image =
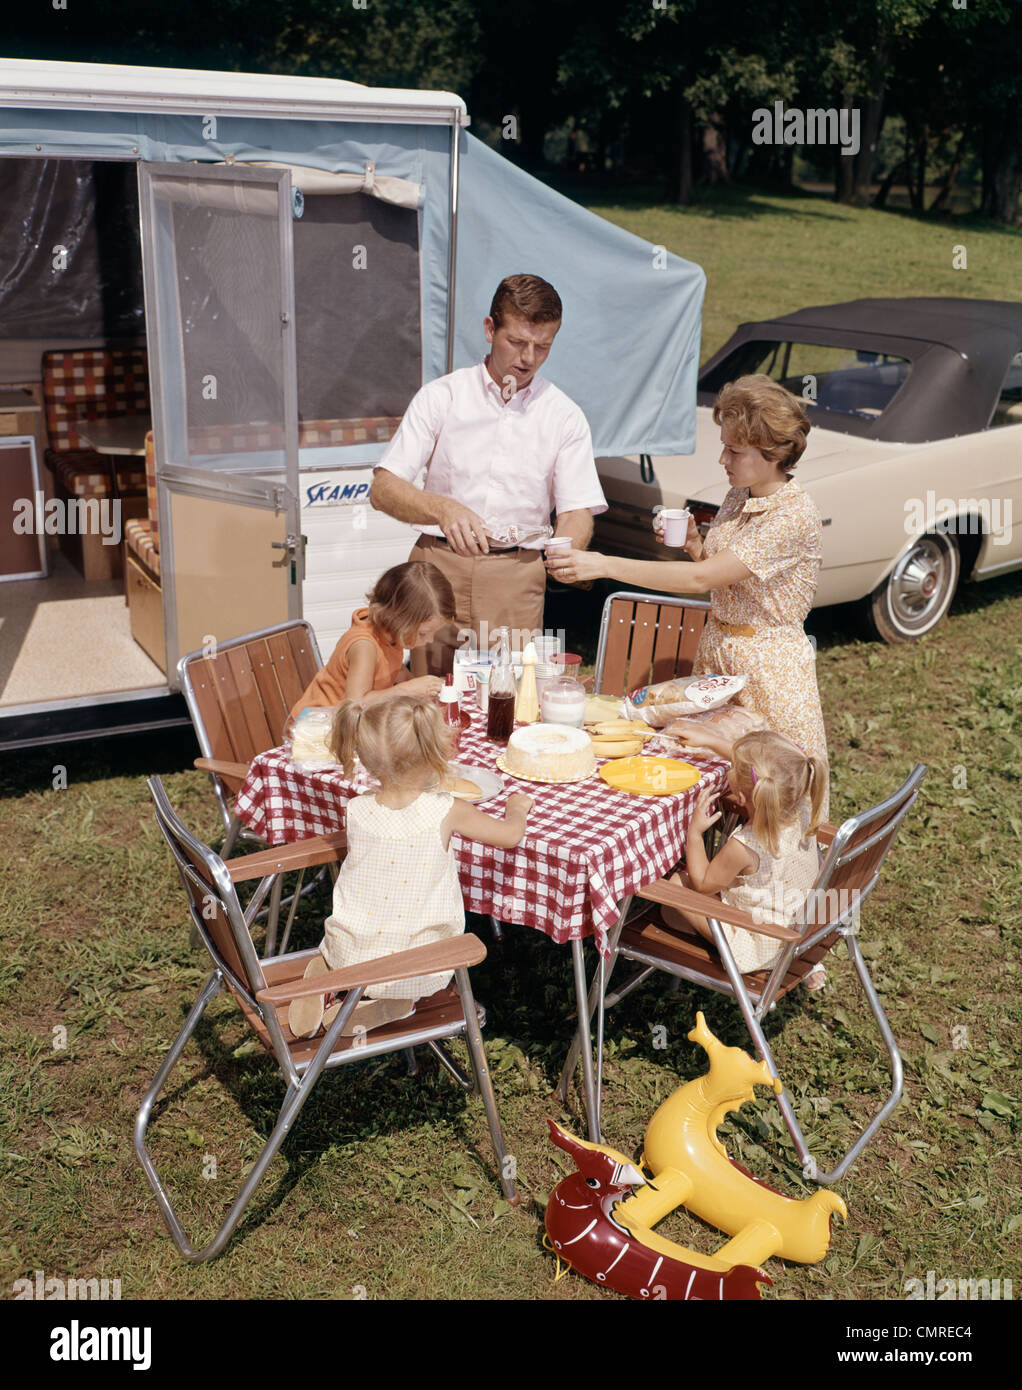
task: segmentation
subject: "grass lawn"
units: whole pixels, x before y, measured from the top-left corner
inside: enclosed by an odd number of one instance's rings
[[[206,776],[190,770],[191,737],[152,736],[26,752],[1,770],[0,1141],[0,1292],[39,1268],[49,1275],[119,1278],[124,1298],[264,1297],[613,1299],[574,1274],[553,1284],[554,1262],[541,1246],[543,1204],[568,1163],[545,1136],[548,1115],[583,1133],[578,1094],[567,1114],[550,1098],[572,1031],[570,954],[529,929],[511,928],[474,974],[498,1100],[524,1201],[514,1210],[500,1200],[480,1101],[465,1097],[426,1056],[417,1079],[394,1057],[327,1077],[298,1121],[225,1255],[212,1266],[189,1267],[178,1257],[130,1147],[135,1109],[208,971],[188,945],[184,896],[153,820],[143,776],[158,770],[179,813],[203,838],[220,841]],[[839,1188],[850,1210],[821,1265],[768,1264],[775,1299],[903,1299],[907,1278],[1022,1279],[1022,1189],[1019,947],[1022,942],[1022,575],[961,590],[948,622],[919,644],[895,648],[860,641],[841,610],[814,614],[819,679],[832,759],[832,821],[889,795],[918,760],[930,765],[922,794],[863,918],[862,943],[906,1063],[906,1099]],[[1022,281],[1022,238],[977,227],[931,227],[906,216],[841,210],[821,199],[723,195],[685,212],[600,205],[601,213],[704,264],[709,274],[704,356],[742,319],[866,293],[1005,295]],[[209,1238],[274,1121],[282,1090],[271,1065],[247,1046],[235,1005],[222,996],[183,1059],[150,1132],[153,1152],[194,1239]],[[769,1019],[768,1034],[812,1145],[823,1162],[843,1149],[885,1083],[878,1037],[842,954],[823,993],[790,995]],[[609,1015],[604,1116],[606,1142],[631,1153],[657,1105],[704,1066],[703,1052],[685,1038],[699,1007],[725,1043],[747,1045],[737,1008],[721,997],[650,982]],[[766,1092],[720,1129],[731,1153],[761,1178],[795,1196],[809,1193]],[[666,1236],[709,1252],[725,1239],[681,1210],[660,1227]],[[295,945],[317,943],[326,899],[304,917]],[[595,631],[596,610],[582,598],[571,618],[580,635]],[[968,245],[970,271],[951,273],[951,245]],[[53,790],[58,765],[66,767],[67,789]]]
[[[574,195],[594,212],[649,241],[702,266],[707,276],[700,361],[706,361],[727,339],[739,323],[790,313],[803,307],[863,297],[916,296],[1017,299],[1022,277],[1022,230],[1007,231],[972,216],[930,220],[907,211],[860,209],[839,205],[823,194],[734,190],[698,190],[694,204],[685,209],[580,192]],[[964,245],[966,269],[953,269],[953,254]]]

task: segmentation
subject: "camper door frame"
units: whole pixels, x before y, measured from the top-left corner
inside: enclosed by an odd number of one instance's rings
[[[281,318],[287,331],[282,335],[283,384],[292,388],[284,398],[284,472],[281,478],[245,472],[219,472],[160,460],[159,440],[167,437],[167,393],[151,390],[160,535],[166,541],[161,550],[161,600],[163,608],[165,659],[168,684],[177,678],[178,662],[187,652],[180,650],[171,492],[206,500],[228,501],[285,514],[285,531],[288,536],[299,534],[300,514],[297,402],[296,317],[293,250],[291,181],[288,169],[248,168],[244,163],[197,165],[139,160],[137,165],[146,328],[150,381],[163,379],[167,365],[156,325],[159,312],[156,291],[158,277],[156,237],[146,234],[154,229],[152,196],[147,197],[144,172],[153,171],[213,185],[231,180],[246,184],[275,184],[277,192],[282,301]],[[298,578],[288,583],[288,620],[302,617],[303,567],[300,540],[294,562]],[[176,254],[172,273],[177,277]]]
[[[91,64],[0,59],[0,108],[77,111],[84,119],[89,111],[187,115],[248,116],[257,119],[316,120],[340,124],[359,122],[384,125],[441,125],[450,127],[446,315],[446,371],[453,370],[455,331],[455,301],[461,129],[470,123],[464,101],[452,93],[397,92],[322,79]],[[19,717],[61,712],[170,695],[181,689],[176,670],[168,670],[164,685],[35,702],[0,709],[0,747],[19,747],[18,738],[4,739],[3,726]],[[97,143],[69,146],[35,144],[34,148],[0,150],[0,158],[87,160],[93,162],[141,163],[146,162],[138,145],[117,153]],[[155,729],[182,721],[170,719],[136,726]],[[323,91],[327,86],[350,88],[342,97]],[[122,733],[135,726],[120,724],[103,733]],[[168,622],[167,587],[162,594],[165,626]],[[73,730],[47,741],[76,738]],[[170,167],[180,167],[181,161],[166,161]],[[181,475],[182,489],[191,486]]]

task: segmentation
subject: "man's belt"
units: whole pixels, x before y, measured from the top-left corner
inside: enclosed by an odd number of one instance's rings
[[[520,546],[512,546],[492,549],[485,553],[471,558],[488,558],[492,556],[497,557],[511,555],[523,551],[530,554],[541,555],[540,551]],[[429,541],[450,549],[450,544],[446,537],[437,537],[427,533],[420,533],[420,540]]]

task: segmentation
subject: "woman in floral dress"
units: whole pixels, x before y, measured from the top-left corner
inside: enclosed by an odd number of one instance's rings
[[[755,374],[726,385],[719,394],[712,417],[721,428],[721,461],[731,486],[703,542],[692,519],[685,545],[692,562],[637,561],[576,550],[548,559],[548,569],[558,579],[569,583],[604,577],[626,584],[678,594],[710,593],[711,608],[694,663],[693,672],[747,676],[747,684],[736,701],[763,716],[768,726],[789,737],[807,754],[827,762],[826,736],[816,679],[814,650],[802,627],[814,600],[822,555],[822,527],[817,507],[791,475],[805,448],[810,422],[800,400],[767,376]],[[829,811],[829,786],[822,811],[825,820]]]

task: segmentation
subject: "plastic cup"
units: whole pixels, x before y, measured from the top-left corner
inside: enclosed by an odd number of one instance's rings
[[[670,547],[679,548],[684,547],[688,533],[690,513],[688,509],[674,509],[662,508],[658,514],[663,523],[664,529],[663,539],[665,544]]]
[[[567,554],[571,549],[573,543],[571,537],[551,537],[544,542],[544,549],[548,555],[557,556],[562,556]]]

